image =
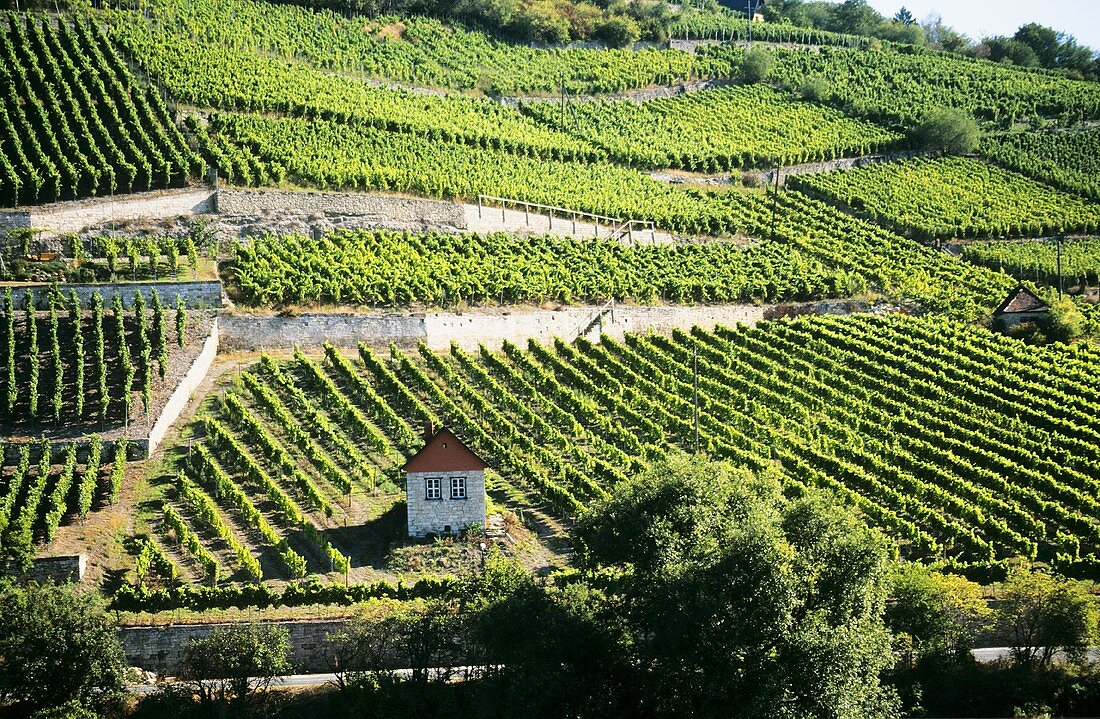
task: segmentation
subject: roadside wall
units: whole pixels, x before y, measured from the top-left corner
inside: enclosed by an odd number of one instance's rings
[[[234,625],[227,624],[206,624],[202,625],[173,625],[161,627],[121,627],[118,632],[128,664],[146,670],[168,675],[177,674],[182,665],[184,651],[190,641],[207,636],[216,629]],[[341,632],[347,623],[340,620],[327,621],[263,623],[284,627],[289,633],[292,665],[294,673],[311,673],[331,671],[332,667],[328,649],[329,635]]]
[[[88,227],[108,222],[122,222],[141,219],[164,219],[212,212],[214,208],[214,194],[210,189],[196,190],[179,190],[118,196],[113,198],[99,197],[32,207],[22,210],[0,212],[0,232],[8,232],[14,229],[27,228],[41,229],[46,237],[69,232],[78,232]]]
[[[79,583],[83,578],[86,569],[87,557],[83,554],[75,555],[34,558],[31,568],[22,574],[12,574],[20,583],[32,582]]]
[[[146,456],[151,455],[163,439],[168,430],[188,404],[192,395],[205,378],[217,355],[219,340],[218,319],[215,319],[202,351],[167,401],[159,417],[150,432],[146,441]]]
[[[222,305],[222,285],[220,281],[192,281],[188,282],[141,282],[85,284],[59,284],[58,288],[64,298],[68,298],[70,291],[75,290],[80,301],[86,305],[91,302],[93,295],[98,293],[105,302],[109,303],[117,293],[128,307],[132,304],[135,296],[140,292],[146,301],[151,301],[153,289],[157,292],[166,307],[174,307],[178,297],[182,297],[188,308],[216,308]],[[33,292],[36,306],[40,309],[48,309],[47,294],[50,285],[42,283],[13,287],[13,298],[17,306],[23,304],[28,291]]]
[[[234,190],[218,190],[216,200],[216,211],[219,215],[236,216],[284,215],[293,216],[328,216],[355,217],[375,223],[380,227],[405,228],[443,227],[466,228],[465,217],[460,205],[445,201],[370,194],[303,191]]]

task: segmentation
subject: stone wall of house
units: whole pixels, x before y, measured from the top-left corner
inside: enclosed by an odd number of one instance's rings
[[[188,308],[216,308],[222,306],[222,285],[220,281],[191,281],[187,282],[137,282],[89,284],[77,283],[56,285],[66,299],[71,291],[75,291],[80,301],[86,305],[91,302],[93,295],[99,294],[105,302],[110,302],[115,294],[119,295],[127,306],[132,304],[135,296],[140,293],[149,302],[155,289],[165,307],[174,307],[177,299],[181,297]],[[40,283],[13,287],[13,298],[17,305],[22,305],[28,292],[33,294],[38,309],[48,309],[47,293],[49,284]]]
[[[224,624],[203,624],[199,625],[174,625],[158,627],[121,627],[118,632],[128,664],[146,670],[169,676],[177,674],[181,668],[185,650],[190,641],[208,636],[216,629],[231,626]],[[270,623],[288,630],[292,665],[294,673],[327,672],[333,669],[329,637],[344,630],[346,622],[342,620],[324,621],[294,621]]]
[[[432,472],[409,473],[407,477],[408,531],[410,536],[421,537],[432,533],[437,534],[456,533],[474,524],[486,525],[486,507],[484,470],[444,473]],[[465,477],[467,499],[451,499],[450,494],[450,481],[451,477]],[[441,499],[426,499],[426,480],[430,477],[441,477]]]

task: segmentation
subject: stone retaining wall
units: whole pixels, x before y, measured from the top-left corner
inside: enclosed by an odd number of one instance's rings
[[[59,284],[58,289],[66,300],[73,289],[83,304],[88,305],[97,292],[105,302],[110,302],[117,293],[128,307],[139,292],[147,302],[151,302],[152,293],[155,289],[165,307],[174,307],[180,296],[189,308],[216,308],[222,306],[222,285],[220,281],[190,281],[186,282],[139,282],[84,284]],[[16,305],[23,305],[27,291],[33,292],[36,305],[39,309],[48,309],[47,294],[50,284],[37,283],[13,287],[13,297]]]
[[[363,218],[383,227],[399,229],[415,229],[449,227],[465,229],[465,218],[460,205],[446,201],[371,194],[300,191],[234,190],[218,190],[216,201],[216,213],[225,216],[291,215],[296,216],[347,216]]]
[[[505,340],[524,343],[530,338],[545,341],[558,337],[571,339],[592,322],[598,312],[596,307],[580,306],[551,310],[533,309],[529,310],[419,313],[327,314],[306,314],[298,316],[224,315],[220,323],[221,346],[226,350],[292,349],[295,345],[318,346],[327,341],[344,348],[354,348],[360,342],[375,347],[387,347],[391,342],[407,346],[423,341],[434,349],[447,349],[453,341],[468,349],[476,349],[479,343],[498,348]],[[589,336],[597,336],[601,330],[617,338],[628,332],[651,330],[664,331],[695,326],[755,324],[776,308],[748,305],[651,307],[619,305],[603,315],[589,330]]]
[[[203,349],[181,381],[170,396],[147,438],[145,451],[147,456],[151,455],[163,439],[168,430],[190,401],[191,396],[202,383],[216,358],[219,342],[218,320],[214,319],[210,334],[204,344]]]
[[[207,636],[216,629],[231,626],[227,624],[204,624],[200,625],[175,625],[160,627],[121,627],[118,632],[128,664],[145,670],[167,675],[179,674],[186,647],[190,641]],[[328,649],[328,637],[345,629],[346,622],[341,620],[267,623],[286,628],[289,633],[293,671],[297,673],[311,673],[331,671],[333,667]]]
[[[24,209],[0,212],[0,233],[6,233],[19,228],[31,228],[43,230],[43,235],[47,237],[70,232],[78,232],[86,228],[108,222],[122,222],[141,219],[164,219],[212,212],[214,207],[213,192],[207,189],[195,190],[187,189],[128,195],[119,195],[113,198],[98,197],[31,207]]]
[[[79,583],[83,578],[86,568],[87,558],[85,554],[64,556],[46,557],[34,559],[31,568],[24,573],[11,576],[16,576],[17,581],[24,583],[33,581],[40,583],[50,581],[57,583]]]

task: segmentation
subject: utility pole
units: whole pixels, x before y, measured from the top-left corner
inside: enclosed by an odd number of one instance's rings
[[[695,454],[698,455],[700,450],[699,427],[699,404],[698,389],[699,385],[698,366],[698,346],[693,344],[693,394],[694,416],[694,436]]]
[[[772,195],[772,213],[771,228],[770,232],[772,242],[775,238],[775,227],[777,215],[777,201],[779,189],[781,166],[776,162],[775,171],[775,178],[774,189]]]
[[[748,17],[747,34],[748,47],[752,47],[752,28],[754,16],[753,0],[747,0],[747,15]]]
[[[1057,239],[1057,264],[1058,286],[1059,299],[1063,299],[1064,286],[1062,264],[1062,254],[1064,235],[1060,234]]]

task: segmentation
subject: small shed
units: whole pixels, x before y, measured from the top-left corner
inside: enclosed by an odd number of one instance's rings
[[[489,466],[450,430],[445,428],[435,431],[430,422],[425,424],[425,446],[405,464],[408,513],[408,535],[414,537],[423,537],[429,534],[446,535],[457,533],[475,524],[486,525],[485,469]]]
[[[1012,291],[995,311],[993,316],[995,322],[1003,329],[1008,329],[1022,322],[1036,322],[1045,316],[1050,310],[1050,306],[1033,292],[1020,284],[1016,289]]]

